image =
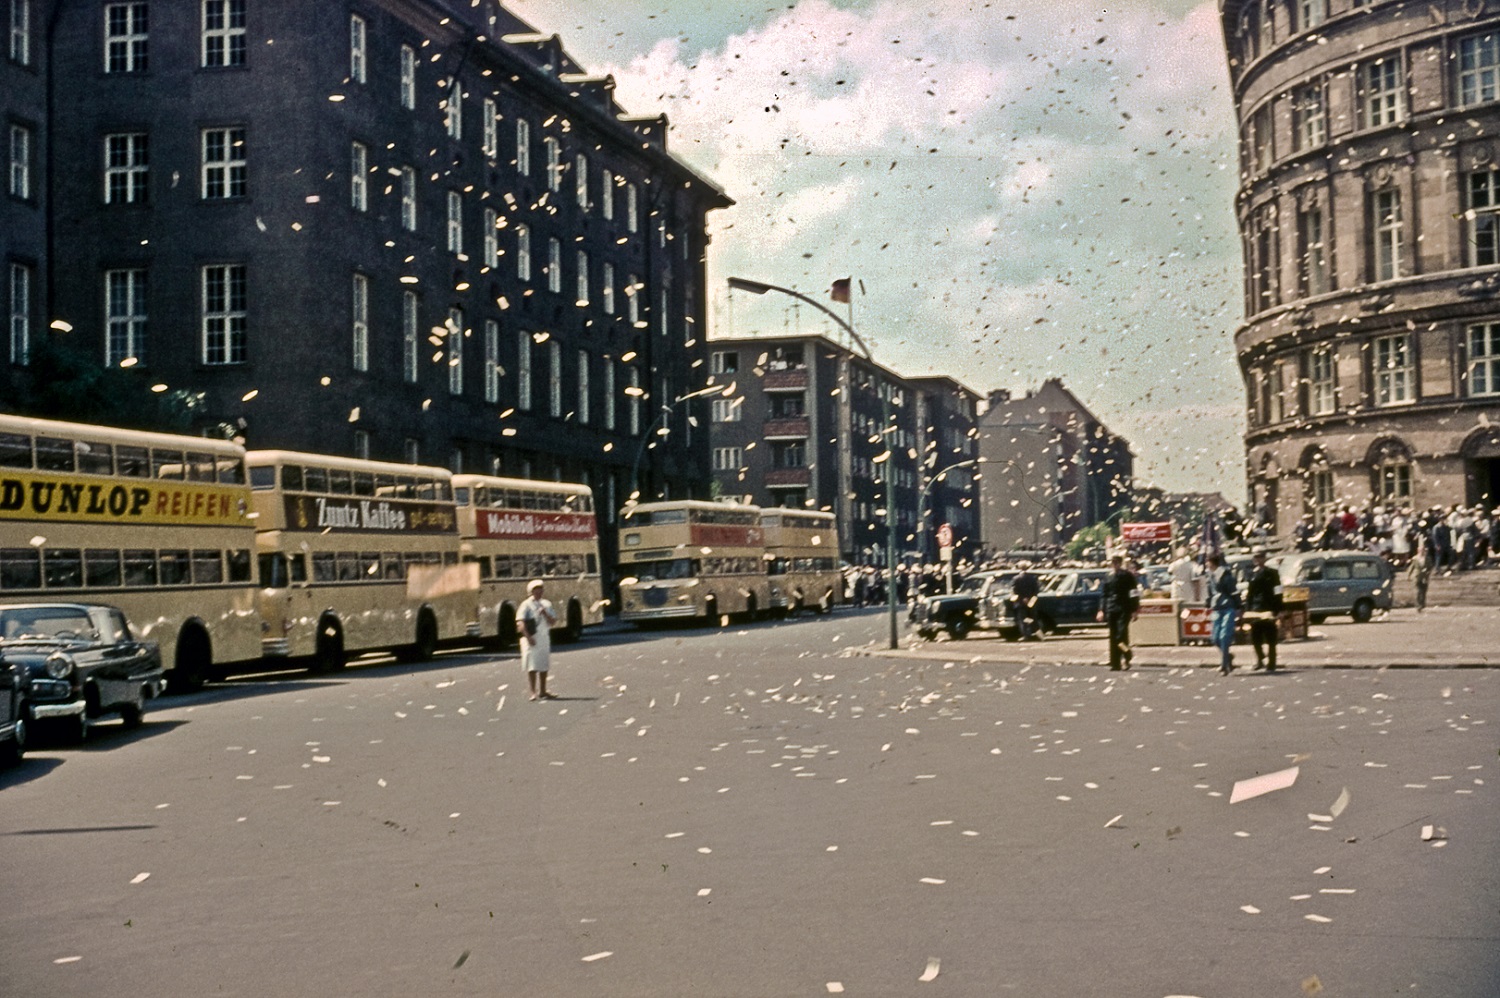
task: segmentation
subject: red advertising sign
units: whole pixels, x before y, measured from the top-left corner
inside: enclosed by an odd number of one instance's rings
[[[693,545],[712,547],[760,547],[763,543],[763,533],[760,527],[752,526],[713,524],[695,524],[690,525],[690,541]]]
[[[476,532],[478,537],[487,538],[542,540],[591,540],[597,536],[594,515],[587,513],[508,511],[479,509],[476,516]]]
[[[1211,611],[1203,607],[1184,607],[1181,612],[1181,622],[1180,635],[1182,640],[1208,640],[1211,636]]]
[[[1170,542],[1172,538],[1172,524],[1168,522],[1144,522],[1140,523],[1124,522],[1121,526],[1121,540],[1128,542]]]

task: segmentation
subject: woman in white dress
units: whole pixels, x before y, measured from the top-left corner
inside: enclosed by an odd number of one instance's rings
[[[528,597],[518,608],[516,619],[521,651],[521,662],[527,674],[531,700],[556,698],[547,689],[547,680],[550,663],[550,631],[556,620],[552,603],[544,598],[544,583],[540,580],[532,580],[528,585]]]

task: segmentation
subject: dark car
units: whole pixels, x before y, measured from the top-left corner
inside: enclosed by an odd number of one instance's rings
[[[28,733],[25,694],[27,683],[27,672],[20,664],[7,661],[0,655],[0,765],[14,764],[22,758],[26,747]]]
[[[966,577],[954,593],[920,597],[913,602],[909,620],[919,636],[929,641],[945,630],[952,639],[963,639],[976,629],[1000,630],[1008,620],[1005,599],[1012,581],[1020,572],[1015,570],[977,572]]]
[[[1103,585],[1109,574],[1107,569],[1064,569],[1044,572],[1040,579],[1040,590],[1034,611],[1038,625],[1045,634],[1085,627],[1102,626],[1096,618],[1102,606]],[[1009,641],[1019,638],[1018,627],[1007,617],[1000,627],[1001,635]]]
[[[123,611],[106,605],[70,603],[0,604],[0,659],[26,669],[27,677],[22,721],[57,723],[70,741],[83,741],[91,720],[117,713],[127,728],[140,725],[147,701],[164,693],[166,684],[157,644],[136,640]]]

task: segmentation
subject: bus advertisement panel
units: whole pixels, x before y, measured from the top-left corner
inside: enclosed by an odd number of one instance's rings
[[[260,629],[252,577],[254,534],[243,449],[232,442],[0,415],[0,598],[11,600],[91,600],[120,607],[144,640],[157,642],[174,689],[194,689],[229,664],[260,657]]]
[[[480,578],[480,634],[506,648],[516,642],[515,615],[531,578],[546,582],[546,594],[558,613],[560,640],[577,640],[584,627],[602,624],[605,605],[599,569],[599,541],[592,493],[585,485],[552,483],[474,475],[456,475],[453,480],[464,560],[477,565]]]
[[[640,623],[664,619],[701,617],[716,623],[727,615],[756,616],[772,606],[761,511],[758,507],[687,500],[672,502],[641,504],[623,509],[620,529],[621,619]]]

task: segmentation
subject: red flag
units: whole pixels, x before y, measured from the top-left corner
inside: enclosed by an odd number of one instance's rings
[[[850,303],[851,299],[851,278],[842,278],[834,281],[831,288],[830,294],[831,300],[841,303]]]

